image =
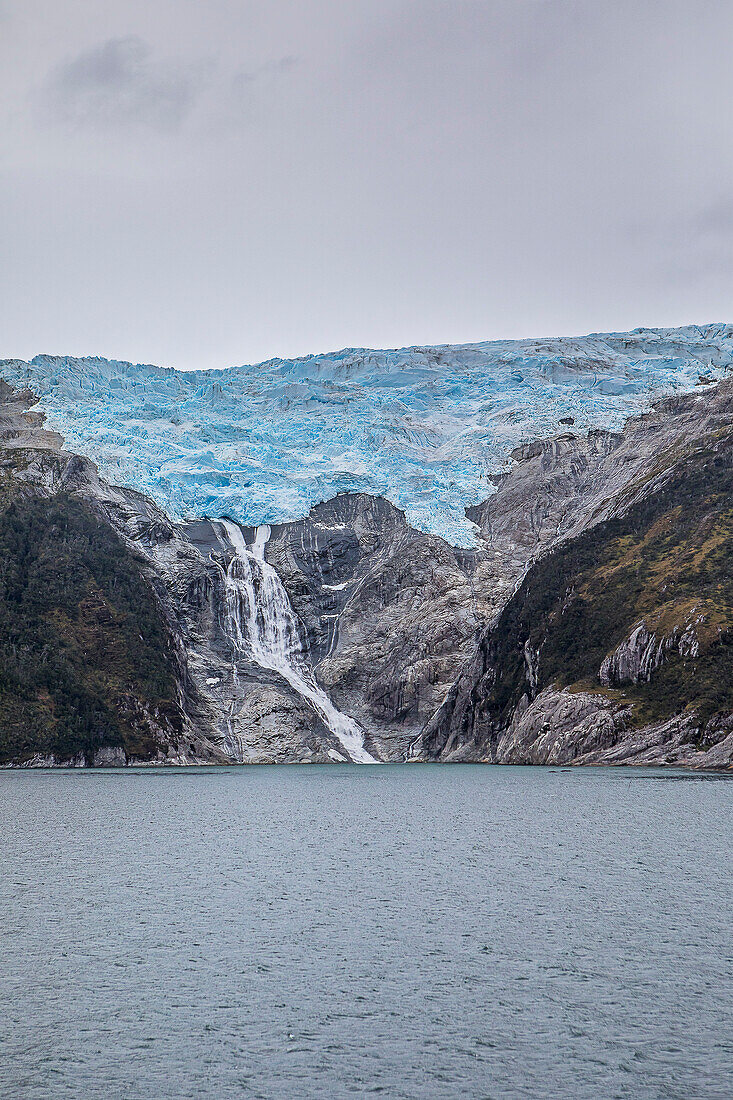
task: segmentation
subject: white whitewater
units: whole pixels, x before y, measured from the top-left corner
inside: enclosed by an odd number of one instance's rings
[[[364,748],[362,732],[355,720],[339,711],[316,682],[313,672],[303,656],[297,620],[286,592],[275,569],[264,560],[265,547],[270,535],[270,526],[258,526],[251,550],[247,547],[241,528],[230,520],[221,520],[220,525],[234,553],[226,569],[222,569],[229,633],[236,650],[244,654],[262,668],[279,673],[319,716],[341,744],[351,760],[357,763],[379,763]]]

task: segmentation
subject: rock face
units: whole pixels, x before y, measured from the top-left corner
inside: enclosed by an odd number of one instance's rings
[[[666,720],[639,727],[634,724],[631,707],[600,695],[551,687],[543,690],[530,703],[527,697],[518,705],[509,725],[490,743],[468,745],[458,740],[445,746],[439,759],[521,765],[671,765],[710,769],[730,767],[733,756],[733,725],[727,715],[702,738],[694,715],[678,714]]]
[[[339,707],[355,717],[372,734],[381,759],[403,759],[408,745],[439,705],[474,643],[489,606],[476,589],[474,578],[479,553],[454,548],[435,536],[422,535],[407,524],[404,514],[383,499],[347,493],[314,508],[306,520],[274,528],[266,549],[268,560],[276,567],[307,633],[312,658],[319,681]]]
[[[530,563],[563,541],[570,540],[600,521],[625,513],[636,501],[652,495],[664,484],[687,447],[713,433],[727,430],[731,421],[731,382],[727,381],[714,388],[659,401],[650,412],[629,419],[622,432],[592,430],[583,436],[565,433],[518,448],[513,452],[514,467],[498,481],[498,491],[479,506],[468,510],[468,516],[479,526],[489,558],[498,561],[500,575],[511,580],[510,589]],[[493,605],[496,611],[505,603],[506,585]]]
[[[623,435],[598,446],[590,439],[579,464],[577,447],[553,443],[525,454],[512,478],[515,487],[529,475],[528,463],[541,461],[538,501],[530,522],[523,523],[521,538],[548,547],[536,557],[520,586],[488,628],[441,706],[410,749],[415,759],[484,759],[506,763],[681,762],[704,766],[730,765],[733,736],[733,386],[724,382],[714,392],[663,403],[650,415],[631,422]],[[506,540],[506,501],[488,501],[481,515],[482,529]]]
[[[277,571],[296,618],[303,658],[334,705],[361,725],[369,753],[381,760],[487,760],[498,763],[680,762],[701,766],[727,766],[732,750],[730,531],[733,383],[723,384],[664,401],[617,432],[564,433],[520,448],[487,501],[467,513],[481,534],[477,548],[464,550],[413,529],[396,506],[365,493],[344,493],[314,507],[306,519],[274,526],[262,546],[263,560]],[[164,668],[154,693],[134,655],[121,661],[118,693],[87,743],[50,744],[38,735],[5,747],[5,761],[111,765],[140,759],[173,763],[340,761],[349,756],[331,728],[277,668],[264,668],[232,637],[225,580],[234,550],[221,521],[176,524],[144,495],[107,484],[90,461],[65,451],[61,437],[45,430],[32,393],[17,391],[0,382],[0,516],[10,505],[54,506],[68,516],[76,507],[108,534],[137,586],[136,608],[156,624]],[[110,589],[93,614],[111,640],[130,611]],[[99,665],[93,683],[109,682],[109,670]],[[251,548],[259,535],[245,527],[241,534]]]

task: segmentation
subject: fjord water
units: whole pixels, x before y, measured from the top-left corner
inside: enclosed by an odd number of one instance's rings
[[[722,776],[632,769],[580,770],[437,765],[335,766],[0,773],[0,824],[3,840],[0,1095],[35,1100],[54,1098],[274,1098],[382,1095],[391,1098],[729,1098],[733,1063],[733,940],[731,919],[733,782]]]

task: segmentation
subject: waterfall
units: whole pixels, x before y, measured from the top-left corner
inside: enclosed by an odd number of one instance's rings
[[[228,632],[236,651],[243,654],[262,668],[279,673],[321,719],[338,740],[351,760],[357,763],[378,763],[364,748],[362,732],[354,719],[338,710],[317,683],[313,673],[302,652],[298,623],[283,585],[275,569],[264,560],[265,547],[270,534],[269,525],[258,526],[251,550],[247,547],[241,528],[231,521],[221,520],[220,526],[234,552],[227,567],[221,569],[224,581]]]

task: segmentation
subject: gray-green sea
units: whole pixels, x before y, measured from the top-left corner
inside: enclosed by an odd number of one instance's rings
[[[554,769],[440,765],[334,766],[0,772],[0,836],[2,844],[0,971],[0,1096],[25,1100],[157,1100],[376,1096],[398,1098],[563,1098],[685,1100],[733,1096],[733,783],[726,776],[639,769]]]

